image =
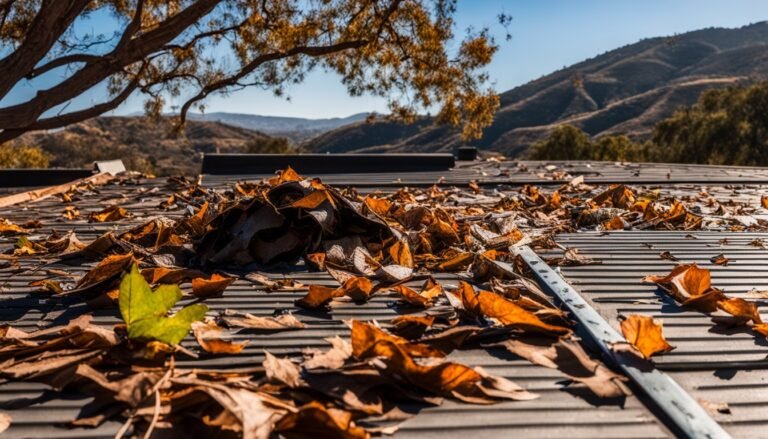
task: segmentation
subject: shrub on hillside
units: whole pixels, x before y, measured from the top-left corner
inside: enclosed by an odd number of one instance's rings
[[[0,168],[45,168],[49,167],[50,161],[50,156],[40,148],[36,146],[17,144],[10,142],[0,145]]]

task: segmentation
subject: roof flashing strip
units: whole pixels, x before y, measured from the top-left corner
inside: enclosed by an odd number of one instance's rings
[[[644,393],[655,412],[661,414],[670,428],[680,437],[697,438],[730,438],[729,434],[675,381],[671,377],[655,368],[652,363],[627,352],[614,351],[611,346],[616,343],[627,343],[624,337],[615,329],[571,286],[554,270],[547,264],[528,246],[514,247],[513,252],[520,256],[531,269],[537,282],[546,293],[550,295],[567,308],[580,327],[580,333],[600,350],[605,360],[620,370]]]

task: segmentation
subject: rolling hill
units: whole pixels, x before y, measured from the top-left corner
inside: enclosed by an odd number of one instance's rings
[[[765,77],[768,67],[768,21],[734,29],[710,28],[673,36],[647,39],[608,52],[555,72],[501,94],[501,106],[492,125],[486,129],[481,140],[473,143],[481,149],[497,151],[510,156],[522,156],[530,145],[545,137],[554,126],[565,123],[575,125],[593,136],[623,133],[638,139],[646,138],[656,122],[668,116],[679,106],[692,104],[704,89],[748,82]],[[450,151],[464,144],[456,129],[434,125],[431,119],[425,117],[410,125],[387,121],[357,122],[320,135],[304,144],[305,149],[320,152],[426,152]]]
[[[218,122],[188,121],[183,136],[174,135],[170,124],[163,121],[157,122],[141,117],[99,117],[80,123],[71,125],[62,130],[31,133],[21,139],[21,143],[38,145],[52,156],[51,167],[88,167],[92,161],[121,158],[128,169],[147,172],[157,175],[181,175],[194,176],[200,172],[202,152],[244,152],[249,143],[271,139],[267,134]]]

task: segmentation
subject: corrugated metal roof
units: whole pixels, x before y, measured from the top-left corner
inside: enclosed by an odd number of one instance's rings
[[[733,415],[715,415],[735,437],[756,437],[768,422],[760,407],[768,402],[768,385],[764,371],[751,369],[765,366],[765,343],[748,334],[720,334],[709,332],[709,318],[660,303],[654,287],[639,283],[644,274],[666,273],[674,264],[658,258],[658,253],[666,249],[682,260],[698,261],[707,266],[710,257],[723,251],[734,261],[726,267],[712,267],[714,283],[736,296],[743,296],[752,287],[768,290],[766,250],[746,245],[752,237],[764,235],[715,232],[691,232],[700,239],[689,239],[686,232],[641,231],[604,234],[592,232],[560,235],[560,243],[579,248],[584,255],[604,260],[604,264],[563,268],[563,273],[606,319],[615,324],[618,313],[646,312],[663,318],[669,340],[677,349],[655,361],[696,398],[730,404]],[[508,378],[542,396],[539,400],[507,402],[488,406],[474,406],[448,401],[441,406],[425,409],[402,425],[397,437],[458,437],[469,434],[479,437],[519,436],[526,437],[669,437],[669,431],[637,397],[628,397],[621,405],[563,386],[560,372],[536,366],[505,353],[482,350],[469,350],[452,353],[456,359]],[[495,162],[459,162],[453,170],[398,174],[382,173],[319,175],[328,184],[361,188],[361,192],[390,191],[401,186],[427,186],[435,184],[466,186],[471,180],[504,190],[526,183],[560,185],[581,174],[588,183],[622,182],[651,184],[678,196],[694,194],[704,188],[715,196],[757,203],[763,188],[756,184],[768,182],[767,169],[676,165],[593,163]],[[287,309],[308,325],[306,329],[267,335],[240,334],[251,341],[241,355],[179,359],[179,367],[237,368],[258,365],[264,358],[263,349],[281,355],[299,355],[306,347],[326,347],[323,337],[347,333],[344,319],[387,321],[399,314],[391,305],[395,297],[380,295],[364,305],[337,303],[329,313],[312,313],[295,308],[293,301],[303,293],[284,291],[268,292],[240,279],[220,298],[206,300],[213,312],[229,308],[265,317]],[[65,205],[57,197],[5,210],[0,215],[17,223],[36,218],[44,224],[38,235],[74,230],[85,243],[110,230],[126,230],[158,214],[156,206],[174,191],[164,179],[147,179],[97,187],[98,193],[85,193],[72,203],[82,212],[80,220],[66,221],[61,217]],[[72,420],[89,399],[73,394],[55,394],[34,383],[10,383],[0,386],[0,410],[11,413],[15,421],[3,437],[112,437],[121,424],[112,421],[94,430],[60,428],[60,424]],[[28,285],[44,276],[32,259],[22,261],[22,273],[10,268],[0,269],[0,318],[26,330],[63,322],[87,309],[74,299],[51,299]],[[88,224],[87,215],[110,204],[120,204],[134,216],[116,223]],[[205,186],[221,190],[236,181],[261,179],[262,175],[216,175],[202,178]],[[325,273],[286,273],[306,284],[336,285]],[[119,321],[116,310],[94,311],[96,324],[113,324]],[[90,267],[58,265],[47,268],[62,268],[79,278]],[[13,245],[15,238],[0,238],[0,252]],[[183,216],[184,210],[172,210],[161,214],[174,219]],[[438,275],[443,282],[456,282],[454,275]],[[184,345],[196,351],[196,344],[188,337]]]
[[[715,418],[735,437],[763,437],[768,426],[768,413],[761,409],[768,401],[768,341],[744,328],[728,329],[714,325],[710,317],[699,312],[682,308],[654,285],[640,282],[643,276],[651,274],[667,274],[677,263],[660,258],[659,253],[667,251],[684,263],[695,262],[702,267],[711,270],[713,285],[726,291],[729,296],[744,298],[756,302],[762,316],[768,316],[768,302],[752,298],[746,293],[754,288],[760,290],[768,289],[768,250],[749,244],[755,239],[768,239],[768,234],[756,233],[621,231],[623,232],[563,234],[558,236],[558,242],[569,248],[578,248],[581,254],[602,262],[598,265],[561,267],[565,278],[617,329],[620,316],[643,313],[662,320],[666,338],[676,350],[653,358],[657,367],[668,372],[696,398],[715,404],[727,403],[731,413],[715,413]],[[711,263],[710,258],[722,252],[731,260],[726,267]]]
[[[459,437],[469,434],[478,437],[518,436],[523,437],[669,437],[669,431],[635,396],[620,402],[597,399],[584,389],[564,387],[564,377],[559,372],[531,364],[506,353],[476,349],[456,352],[451,357],[508,378],[542,396],[538,400],[508,402],[486,406],[470,405],[447,401],[442,406],[426,408],[402,425],[396,437]],[[350,319],[387,321],[403,312],[391,306],[395,297],[380,295],[363,305],[339,302],[327,313],[308,312],[295,307],[294,300],[302,296],[302,292],[267,292],[241,279],[228,288],[224,297],[206,300],[212,312],[231,309],[266,317],[288,309],[307,325],[306,329],[266,335],[256,334],[239,334],[238,339],[248,339],[250,343],[241,355],[202,356],[198,359],[178,357],[177,367],[215,368],[220,369],[259,366],[267,349],[277,355],[298,355],[307,347],[327,347],[324,337],[349,333],[343,322]],[[132,184],[108,184],[74,202],[81,212],[81,220],[64,221],[61,214],[65,205],[55,197],[3,212],[2,216],[19,223],[33,218],[42,221],[41,238],[53,230],[63,232],[74,230],[82,241],[89,241],[109,230],[126,230],[147,220],[156,211],[155,207],[172,192],[163,179],[145,180]],[[89,399],[82,396],[46,392],[44,386],[31,383],[10,383],[0,386],[4,402],[0,408],[14,416],[13,425],[2,437],[102,437],[114,435],[121,423],[110,422],[94,430],[83,429],[65,430],[60,425],[73,419]],[[10,269],[0,269],[0,318],[22,329],[31,329],[62,323],[89,309],[75,299],[56,299],[35,291],[28,284],[45,276],[34,268],[37,264],[34,259],[22,260],[23,273]],[[88,213],[104,208],[107,203],[119,203],[135,216],[116,223],[88,224],[86,220]],[[321,273],[294,273],[287,275],[308,284],[336,285],[328,275]],[[94,323],[108,325],[120,322],[117,310],[94,310]],[[77,277],[82,276],[90,267],[55,264],[45,268],[63,269]],[[15,238],[1,238],[0,252],[13,245]],[[456,282],[454,275],[438,275],[438,279],[448,283]],[[188,337],[183,344],[190,349],[199,350],[192,338]],[[169,217],[180,217],[184,212],[179,210],[163,214]],[[181,286],[188,292],[189,284]],[[468,184],[465,176],[461,184]]]

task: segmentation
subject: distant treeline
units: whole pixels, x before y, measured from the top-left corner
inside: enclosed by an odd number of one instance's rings
[[[568,125],[556,127],[547,139],[534,145],[529,158],[541,160],[582,160],[633,161],[768,166],[768,80],[748,87],[733,87],[704,91],[694,105],[680,108],[671,116],[656,124],[651,139],[640,144],[623,135],[602,136],[593,140],[578,128]]]

